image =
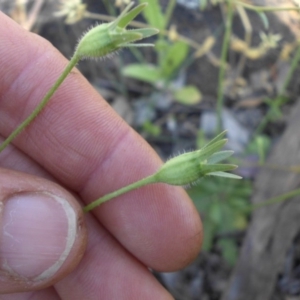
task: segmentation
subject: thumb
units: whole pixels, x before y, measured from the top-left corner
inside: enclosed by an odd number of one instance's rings
[[[50,286],[73,270],[79,262],[83,255],[87,240],[87,234],[82,210],[76,199],[68,192],[53,182],[26,174],[0,168],[0,293],[10,293],[34,290]]]

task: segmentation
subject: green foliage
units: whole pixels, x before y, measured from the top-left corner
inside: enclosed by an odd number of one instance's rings
[[[141,80],[149,83],[154,84],[158,81],[163,81],[165,85],[169,82],[181,65],[186,58],[188,53],[188,47],[186,43],[180,42],[171,43],[165,40],[159,40],[156,44],[155,50],[157,51],[159,64],[158,65],[146,64],[131,64],[127,66],[123,69],[123,75],[133,78]]]
[[[122,70],[122,75],[145,82],[152,85],[164,93],[166,90],[172,94],[174,100],[186,105],[193,105],[198,103],[201,99],[201,92],[194,86],[188,86],[179,87],[173,84],[172,81],[178,74],[188,57],[189,51],[189,47],[186,42],[178,41],[173,42],[161,36],[155,44],[155,48],[157,59],[157,64],[138,63],[127,65]],[[140,0],[140,3],[148,2],[149,4],[143,12],[143,14],[148,24],[152,26],[157,27],[161,30],[164,30],[167,25],[175,3],[174,1],[170,1],[165,14],[162,11],[160,4],[158,0]]]
[[[233,267],[238,257],[238,250],[235,241],[231,240],[233,239],[223,238],[218,242],[219,246],[222,250],[222,254],[226,261]]]
[[[204,240],[203,249],[208,251],[211,248],[214,238],[217,234],[243,230],[247,225],[247,220],[250,209],[249,198],[252,191],[252,187],[250,182],[246,180],[231,181],[229,185],[228,180],[221,178],[204,178],[198,185],[188,190],[190,196],[194,202],[201,215],[204,227]],[[218,245],[222,250],[224,256],[231,265],[235,262],[237,251],[237,246],[232,240],[219,240]]]
[[[170,79],[179,68],[182,64],[186,58],[188,54],[188,45],[185,43],[180,41],[174,42],[176,43],[171,43],[165,40],[159,40],[156,44],[156,50],[158,51],[159,57],[159,64],[161,72],[163,78]]]
[[[205,10],[207,6],[208,2],[207,4],[208,0],[200,0],[202,1],[198,1],[200,2],[199,9],[201,10]]]
[[[125,76],[129,77],[149,83],[154,85],[161,78],[161,74],[159,68],[157,68],[157,66],[150,64],[141,64],[135,63],[137,64],[130,64],[123,68],[122,73]]]
[[[268,106],[268,110],[264,118],[261,122],[256,131],[258,133],[262,132],[262,131],[269,122],[277,120],[282,117],[282,108],[285,103],[289,101],[289,97],[287,97],[287,89],[290,82],[293,77],[294,73],[298,66],[300,61],[300,46],[298,42],[297,48],[291,62],[289,70],[286,76],[280,91],[279,91],[278,95],[274,99],[270,99],[270,98],[265,99],[265,102]]]
[[[147,3],[149,4],[147,8],[144,10],[143,14],[148,24],[161,30],[164,29],[166,25],[165,18],[164,14],[162,12],[159,0],[139,0],[140,3]]]
[[[267,17],[265,13],[263,12],[257,12],[258,15],[262,21],[264,26],[266,30],[269,28],[269,22]]]
[[[190,85],[188,86],[186,86],[180,89],[174,90],[174,91],[173,95],[177,102],[178,102],[185,105],[193,105],[198,103],[201,99],[201,95],[200,91],[194,86]]]
[[[269,150],[271,143],[271,142],[270,138],[265,135],[261,135],[257,134],[259,135],[255,135],[251,142],[249,144],[247,148],[247,153],[254,153],[258,155],[260,164],[263,164],[265,161],[266,156]]]
[[[188,45],[185,43],[180,41],[173,43],[164,39],[159,39],[156,43],[155,48],[159,62],[156,65],[144,63],[136,63],[125,66],[122,70],[122,74],[125,76],[146,82],[163,91],[167,90],[172,94],[174,100],[186,105],[193,105],[198,103],[201,99],[201,92],[194,86],[188,86],[178,87],[172,84],[172,80],[178,72],[188,55]]]
[[[150,121],[145,121],[147,122],[144,122],[142,126],[142,130],[143,132],[152,136],[156,136],[154,137],[160,136],[161,132],[161,128],[157,125],[152,124]]]

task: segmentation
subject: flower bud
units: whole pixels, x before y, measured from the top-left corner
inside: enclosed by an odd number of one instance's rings
[[[178,185],[183,186],[195,183],[201,178],[207,175],[226,177],[241,179],[237,175],[225,173],[225,171],[233,170],[238,166],[231,164],[215,164],[220,161],[227,158],[233,154],[233,151],[218,151],[224,146],[227,141],[226,139],[220,139],[224,136],[225,132],[223,132],[201,149],[199,150],[183,154],[171,159],[164,164],[154,176],[156,182],[161,182],[173,185]]]
[[[159,30],[152,28],[144,28],[131,30],[127,30],[126,26],[146,7],[146,3],[139,5],[130,11],[129,11],[133,4],[132,1],[121,14],[121,15],[112,22],[99,25],[89,30],[81,39],[78,44],[75,54],[80,58],[98,58],[103,57],[124,47],[135,47],[154,46],[151,44],[131,44],[134,42],[153,35],[157,34]]]

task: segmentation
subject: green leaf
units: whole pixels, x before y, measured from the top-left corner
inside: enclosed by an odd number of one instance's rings
[[[235,152],[230,150],[224,150],[226,151],[222,151],[214,153],[208,160],[208,164],[213,164],[219,162],[228,158]]]
[[[187,191],[193,200],[200,214],[203,221],[204,231],[204,246],[208,251],[216,234],[221,233],[245,229],[247,223],[250,205],[249,200],[252,190],[251,182],[246,180],[238,181],[229,181],[225,178],[217,177],[213,178],[205,177],[197,186],[193,186]],[[227,239],[228,243],[218,239],[218,245],[222,250],[225,258],[230,264],[235,261],[235,248],[230,245],[231,241]]]
[[[212,245],[214,236],[216,232],[216,225],[211,220],[211,219],[204,217],[203,220],[203,227],[205,232],[204,236],[203,243],[202,247],[204,251],[209,251]]]
[[[164,77],[169,79],[174,74],[184,61],[187,57],[189,48],[187,44],[179,41],[173,44],[174,45],[169,46],[166,52],[163,56],[161,67],[161,71]]]
[[[153,124],[149,121],[146,121],[142,126],[143,131],[144,131],[151,135],[156,137],[160,135],[161,134],[161,130],[160,126]]]
[[[242,179],[242,177],[231,173],[227,173],[222,171],[218,171],[214,172],[211,172],[207,175],[211,176],[215,176],[227,178],[234,179]]]
[[[167,39],[164,39],[160,38],[162,39],[157,39],[155,43],[155,48],[157,55],[157,63],[160,67],[162,65],[165,58],[165,56],[171,44],[170,43]]]
[[[219,139],[220,136],[221,138],[221,134],[220,134],[210,142],[201,149],[197,151],[201,154],[200,159],[202,162],[206,160],[214,153],[218,151],[226,144],[227,140],[225,139]]]
[[[139,0],[140,3],[148,3],[149,5],[144,9],[143,14],[148,24],[149,24],[152,26],[156,27],[161,30],[164,29],[165,29],[165,17],[162,12],[160,4],[161,3],[157,0]]]
[[[205,10],[208,4],[207,2],[209,1],[205,0],[200,0],[199,8],[201,11]]]
[[[122,46],[126,46],[127,43],[133,42],[139,40],[140,40],[144,37],[143,36],[139,31],[135,31],[131,30],[132,31],[127,31],[123,33],[116,32],[112,32],[111,31],[110,36],[115,42],[116,40],[115,45],[112,43],[111,47],[117,46],[119,48]]]
[[[225,130],[219,134],[214,138],[207,143],[207,144],[203,146],[202,150],[210,146],[216,142],[220,140],[226,135],[227,131]]]
[[[237,247],[234,241],[227,239],[223,239],[218,242],[218,244],[222,250],[222,254],[226,261],[233,267],[237,259],[238,255]]]
[[[267,17],[265,13],[263,12],[257,12],[257,13],[261,20],[266,30],[267,29],[269,28],[269,22]]]
[[[158,30],[154,28],[142,28],[138,29],[133,29],[128,32],[131,32],[140,33],[142,37],[142,38],[146,38],[154,35],[158,33]]]
[[[216,171],[217,172],[222,172],[229,171],[233,170],[237,168],[237,165],[229,164],[203,164],[202,166],[201,164],[201,169],[206,173],[204,174],[210,175],[214,175]]]
[[[121,14],[118,18],[117,20],[119,20],[117,24],[118,27],[124,28],[141,12],[147,5],[147,3],[141,4],[135,7],[135,8],[128,12],[128,10],[132,7],[133,3],[132,3],[127,6],[127,7]]]
[[[219,225],[222,221],[223,220],[222,207],[219,202],[215,201],[216,202],[213,202],[210,208],[209,215],[210,219],[217,225]]]
[[[254,153],[258,155],[259,157],[259,161],[262,165],[265,161],[265,158],[269,150],[270,146],[271,143],[270,138],[265,135],[256,135],[247,147],[247,152],[250,153]]]
[[[185,105],[193,105],[199,103],[201,100],[201,94],[197,87],[193,86],[186,86],[182,88],[174,91],[173,92],[174,99],[178,102]]]
[[[131,64],[122,69],[122,74],[125,76],[129,77],[146,82],[151,84],[155,84],[161,77],[161,75],[160,71],[156,66],[149,64]]]

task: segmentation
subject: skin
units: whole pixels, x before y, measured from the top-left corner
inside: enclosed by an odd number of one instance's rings
[[[183,189],[162,184],[157,184],[141,188],[112,200],[84,216],[87,231],[83,230],[63,267],[54,277],[37,285],[28,285],[25,293],[15,282],[10,295],[0,295],[0,300],[31,299],[111,299],[173,299],[151,274],[148,267],[159,271],[173,271],[183,268],[195,258],[200,250],[202,238],[202,228],[198,213]],[[162,162],[147,143],[117,115],[75,68],[43,111],[0,155],[0,202],[4,199],[4,193],[9,185],[11,193],[17,192],[21,182],[28,191],[36,191],[42,181],[49,192],[65,194],[72,206],[84,205],[107,193],[153,173],[158,169]],[[35,34],[27,32],[6,16],[0,12],[0,137],[5,138],[25,117],[29,115],[62,71],[67,61],[51,44]],[[0,293],[6,292],[0,285]],[[83,254],[87,236],[87,247]]]

